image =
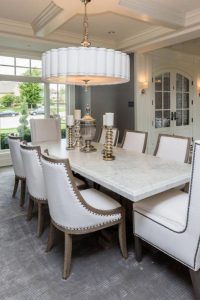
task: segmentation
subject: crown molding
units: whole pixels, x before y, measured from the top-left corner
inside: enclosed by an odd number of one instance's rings
[[[197,9],[187,12],[186,15],[185,24],[187,27],[193,25],[200,23],[200,8],[198,9]]]
[[[149,1],[150,0],[120,0],[119,5],[123,7],[138,13],[139,14],[138,18],[143,21],[149,22],[153,22],[155,25],[164,26],[174,29],[177,29],[185,26],[185,14],[174,10],[172,10],[165,6],[157,3],[153,0]]]
[[[135,47],[148,41],[152,41],[156,38],[161,37],[159,36],[164,36],[172,32],[172,29],[160,27],[153,27],[142,32],[129,38],[122,40],[117,46],[117,47],[119,50],[128,51],[135,49]]]
[[[52,0],[47,7],[35,18],[31,24],[32,27],[34,32],[37,36],[43,36],[43,30],[46,25],[59,14],[63,11],[63,8],[62,8],[54,3]]]

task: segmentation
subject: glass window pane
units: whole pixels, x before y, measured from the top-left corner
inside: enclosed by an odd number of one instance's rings
[[[42,73],[41,69],[31,69],[31,75],[34,77],[39,77],[43,74]]]
[[[31,68],[42,68],[42,65],[41,60],[31,60]]]
[[[183,84],[183,88],[184,92],[189,92],[189,80],[185,77],[184,76]]]
[[[30,59],[16,58],[16,66],[26,67],[30,67]]]
[[[14,57],[12,57],[0,56],[0,64],[3,65],[7,65],[14,66]]]
[[[170,109],[170,92],[164,92],[164,109]]]
[[[178,91],[182,91],[182,80],[183,76],[180,74],[176,74],[176,90]]]
[[[182,111],[181,110],[177,110],[176,113],[176,126],[182,126]]]
[[[181,109],[182,107],[182,93],[176,93],[176,108]]]
[[[17,67],[16,70],[16,75],[19,76],[30,76],[30,69],[28,68]]]
[[[189,125],[189,110],[184,110],[183,113],[183,125]]]
[[[162,92],[156,92],[155,95],[155,109],[162,109]]]
[[[183,108],[189,108],[189,94],[188,93],[184,93],[183,96]]]
[[[164,116],[162,124],[163,124],[163,127],[170,127],[170,110],[166,110],[165,112],[164,110]]]
[[[162,111],[156,111],[155,114],[155,128],[162,128]]]
[[[15,75],[14,71],[14,67],[6,66],[0,66],[0,74],[7,75]]]
[[[164,91],[170,91],[170,73],[165,73],[164,76]]]
[[[155,90],[158,91],[162,91],[162,75],[159,75],[155,77]]]

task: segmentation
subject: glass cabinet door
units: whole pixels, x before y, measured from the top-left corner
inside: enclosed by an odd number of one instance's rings
[[[190,113],[189,112],[190,107],[189,94],[189,79],[178,73],[176,75],[176,126],[184,126],[189,125],[189,117]]]

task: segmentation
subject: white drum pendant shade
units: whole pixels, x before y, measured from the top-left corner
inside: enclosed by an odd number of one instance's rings
[[[70,47],[66,48],[52,49],[42,54],[42,71],[43,80],[50,82],[92,86],[93,85],[104,85],[119,84],[127,82],[130,80],[130,66],[129,55],[112,49],[89,47]]]

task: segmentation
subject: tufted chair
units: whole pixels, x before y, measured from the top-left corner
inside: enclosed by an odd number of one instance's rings
[[[65,238],[64,270],[63,275],[64,280],[69,276],[71,260],[72,244],[72,236],[75,235],[88,233],[96,231],[118,224],[119,226],[119,240],[122,254],[126,259],[127,255],[125,221],[125,215],[124,210],[119,203],[110,197],[94,189],[88,189],[81,191],[78,190],[75,184],[70,165],[68,160],[58,160],[45,156],[43,156],[41,161],[43,169],[48,200],[51,222],[47,250],[48,251],[52,248],[54,240],[54,229],[56,228],[64,232]]]
[[[32,143],[36,143],[52,141],[60,141],[61,137],[60,120],[60,118],[46,118],[44,119],[30,119],[31,135],[31,137]]]
[[[200,299],[200,270],[200,203],[200,141],[196,141],[194,146],[191,181],[189,195],[181,191],[173,189],[140,201],[134,204],[134,231],[135,239],[136,259],[141,262],[142,256],[141,239],[152,245],[188,267],[190,271],[194,289],[197,299]]]
[[[11,156],[12,161],[15,175],[15,182],[12,197],[15,197],[18,187],[19,183],[20,180],[21,182],[21,187],[20,202],[20,206],[23,207],[25,199],[26,185],[26,178],[23,163],[20,151],[20,145],[21,139],[19,136],[15,136],[11,134],[11,135],[8,136],[8,142],[10,150]]]
[[[158,139],[158,140],[154,153],[155,156],[159,157],[164,159],[177,161],[179,162],[183,162],[187,163],[188,162],[189,154],[190,149],[191,139],[187,137],[178,136],[163,134],[159,134]]]
[[[137,131],[125,130],[125,134],[124,135],[122,144],[122,148],[128,150],[132,150],[139,153],[145,153],[147,141],[148,132]]]
[[[119,136],[119,130],[116,128],[114,128],[112,129],[113,133],[113,146],[116,146],[118,142]],[[105,144],[106,129],[104,128],[103,127],[99,138],[98,141],[100,144]]]
[[[21,143],[20,148],[21,146],[21,154],[24,166],[26,176],[26,180],[29,193],[30,197],[29,198],[29,204],[27,216],[27,220],[31,220],[33,211],[34,203],[38,205],[38,217],[37,234],[38,238],[42,234],[44,227],[44,207],[47,203],[46,190],[45,191],[44,181],[41,163],[40,161],[41,151],[39,146],[32,147]]]

